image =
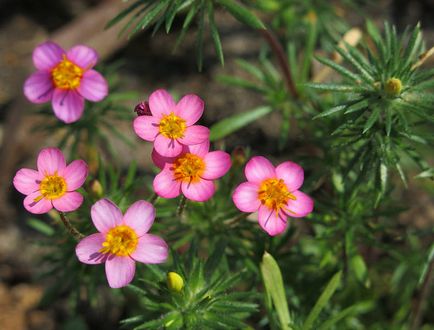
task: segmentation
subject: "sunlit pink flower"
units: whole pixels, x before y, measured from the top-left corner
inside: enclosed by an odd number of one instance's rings
[[[154,190],[158,196],[166,198],[174,198],[178,196],[182,193],[188,199],[201,202],[210,199],[213,195],[215,191],[215,180],[225,175],[231,166],[230,156],[226,152],[220,151],[209,152],[209,140],[204,143],[185,147],[178,157],[172,158],[163,157],[153,150],[152,156],[154,164],[163,170],[155,177],[153,184]]]
[[[89,47],[82,45],[75,46],[66,52],[58,45],[52,41],[47,41],[36,47],[33,52],[33,62],[38,71],[34,73],[25,81],[24,88],[24,93],[28,100],[34,103],[43,103],[51,101],[54,112],[57,118],[67,123],[71,123],[77,121],[82,115],[84,108],[84,99],[95,102],[100,101],[106,97],[108,93],[108,84],[104,77],[99,73],[92,69],[96,64],[98,60],[98,56],[95,50]]]
[[[186,95],[176,104],[171,95],[166,90],[160,89],[151,94],[149,98],[149,107],[152,115],[148,116],[145,115],[135,118],[133,125],[134,130],[139,137],[145,140],[153,142],[155,150],[161,155],[165,157],[177,157],[183,150],[183,146],[188,145],[195,145],[205,142],[209,137],[209,128],[199,125],[194,125],[203,114],[204,106],[204,102],[197,96],[192,94]]]
[[[298,190],[302,186],[304,179],[304,172],[301,166],[289,161],[284,162],[275,168],[270,161],[263,157],[259,156],[251,159],[246,165],[245,170],[245,174],[248,181],[240,184],[235,190],[232,197],[235,204],[238,209],[244,212],[254,212],[258,211],[258,219],[260,225],[269,235],[274,236],[283,232],[287,225],[287,217],[304,217],[313,211],[313,200],[306,194]]]
[[[39,153],[37,161],[37,170],[23,168],[18,171],[13,179],[13,183],[16,189],[27,196],[24,200],[24,207],[30,212],[36,214],[41,214],[50,211],[53,207],[59,211],[66,212],[73,211],[80,207],[83,201],[83,196],[79,193],[75,191],[82,186],[86,179],[88,172],[87,164],[81,160],[75,160],[67,166],[62,152],[56,148],[45,148]]]
[[[95,203],[91,209],[91,218],[96,228],[99,232],[88,236],[81,240],[76,247],[76,255],[81,262],[88,264],[98,264],[105,263],[106,276],[110,287],[115,288],[123,287],[129,284],[133,279],[135,272],[135,262],[150,264],[164,263],[168,256],[168,247],[165,241],[159,237],[148,233],[154,221],[155,215],[155,209],[149,202],[140,200],[132,204],[128,209],[124,215],[118,207],[108,199],[102,199]]]

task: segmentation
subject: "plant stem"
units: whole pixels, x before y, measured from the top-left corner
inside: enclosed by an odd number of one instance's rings
[[[260,31],[272,50],[275,55],[278,62],[282,70],[283,77],[287,87],[289,91],[294,99],[298,99],[299,97],[295,84],[293,80],[291,70],[289,66],[285,52],[282,46],[274,34],[269,29],[264,30],[260,30]]]
[[[430,263],[427,271],[423,280],[422,287],[421,285],[420,293],[417,295],[413,310],[413,313],[410,330],[414,330],[419,329],[422,322],[424,310],[425,310],[427,300],[430,295],[434,273],[434,258]]]
[[[156,193],[152,193],[154,194],[150,197],[149,202],[154,205],[155,205],[155,204],[159,197]]]
[[[177,216],[181,216],[185,208],[186,203],[186,199],[185,196],[182,196],[177,209],[176,214]]]
[[[230,227],[235,227],[236,224],[242,220],[246,219],[251,213],[242,213],[240,214],[234,218],[231,219],[225,222],[225,226],[226,225]]]
[[[84,235],[77,230],[70,222],[66,216],[65,213],[59,211],[60,218],[66,228],[71,236],[72,236],[78,241],[79,241],[86,236]]]

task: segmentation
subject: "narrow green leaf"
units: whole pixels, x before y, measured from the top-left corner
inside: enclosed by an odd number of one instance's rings
[[[339,321],[343,320],[348,317],[353,316],[364,313],[368,311],[374,307],[374,303],[371,301],[363,301],[347,308],[346,308],[334,315],[323,323],[323,324],[319,326],[318,330],[339,329],[335,326]]]
[[[143,30],[147,28],[157,16],[166,6],[169,0],[162,0],[152,7],[145,15],[140,21],[130,34],[131,37],[133,35],[141,29]]]
[[[242,59],[237,59],[236,62],[241,68],[253,76],[260,81],[263,80],[263,72],[256,66]]]
[[[122,11],[108,22],[105,27],[106,30],[116,24],[133,11],[138,7],[141,5],[143,5],[143,1],[139,1],[141,0],[137,1]]]
[[[369,288],[370,284],[370,282],[368,276],[368,270],[363,258],[358,254],[353,256],[350,260],[351,269],[352,269],[357,280],[361,283],[366,287]]]
[[[50,226],[44,222],[38,219],[34,218],[30,218],[27,223],[29,226],[41,233],[47,236],[53,236],[55,232],[55,230]]]
[[[210,0],[208,7],[208,18],[210,26],[211,35],[214,43],[214,47],[217,55],[222,66],[223,64],[224,66],[224,56],[221,42],[217,26],[216,25],[214,19],[214,10],[212,2]]]
[[[376,108],[372,113],[366,122],[363,129],[362,134],[366,133],[369,129],[371,129],[379,117],[381,108]]]
[[[332,108],[321,113],[313,117],[313,119],[315,119],[329,116],[330,115],[340,112],[341,112],[347,109],[347,105],[337,105],[339,106],[332,107]]]
[[[200,73],[202,71],[203,63],[203,42],[204,38],[205,22],[205,10],[206,9],[202,8],[200,10],[198,28],[196,40],[197,65]]]
[[[353,81],[357,82],[362,80],[358,77],[358,76],[350,71],[344,67],[331,60],[327,58],[321,57],[316,57],[317,60],[323,64],[330,67],[339,73],[343,76],[348,78]]]
[[[303,86],[316,89],[328,91],[350,92],[355,92],[362,91],[362,89],[356,87],[351,85],[340,84],[324,83],[305,83],[307,84],[303,84]]]
[[[434,178],[434,168],[430,168],[430,169],[425,170],[420,173],[419,174],[414,177],[416,178],[432,178],[430,179]]]
[[[211,126],[210,131],[210,140],[215,141],[221,139],[234,132],[242,128],[264,116],[268,114],[272,111],[271,107],[264,106],[242,113],[231,116],[226,118]]]
[[[253,28],[258,29],[266,29],[266,28],[262,21],[242,5],[233,0],[217,0],[220,4],[230,12],[236,19],[245,24]]]
[[[167,8],[165,16],[165,27],[166,33],[169,33],[174,19],[178,11],[182,0],[174,0],[171,5]]]

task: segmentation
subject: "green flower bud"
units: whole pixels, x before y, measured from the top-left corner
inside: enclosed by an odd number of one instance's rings
[[[386,83],[384,87],[384,89],[387,95],[393,97],[399,96],[402,90],[402,83],[400,79],[396,78],[389,78]]]
[[[174,272],[169,272],[167,275],[167,285],[170,291],[175,292],[181,292],[183,288],[184,284],[184,282],[182,278],[178,273]]]

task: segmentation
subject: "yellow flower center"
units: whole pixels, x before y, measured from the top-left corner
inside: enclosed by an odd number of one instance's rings
[[[199,156],[189,153],[188,153],[176,159],[173,168],[175,180],[179,181],[188,182],[196,182],[200,181],[200,177],[203,173],[205,169],[205,162]]]
[[[384,88],[387,95],[393,97],[399,96],[402,90],[402,83],[400,79],[396,78],[391,78],[387,80],[387,81]]]
[[[263,206],[264,205],[270,209],[274,210],[278,216],[280,210],[284,209],[283,210],[287,212],[292,212],[285,207],[290,199],[296,200],[296,197],[289,192],[287,187],[282,179],[265,179],[261,184],[258,193],[258,198],[261,202]]]
[[[133,229],[128,226],[124,225],[120,225],[111,229],[107,234],[105,240],[102,244],[102,248],[99,252],[106,254],[110,254],[118,256],[127,256],[135,251],[138,243],[138,237],[136,233]]]
[[[55,87],[62,89],[74,89],[79,87],[84,71],[83,69],[78,66],[67,59],[65,55],[63,55],[63,59],[52,71],[52,79]]]
[[[37,197],[34,201],[36,202],[44,198],[52,200],[62,197],[66,193],[67,189],[66,180],[62,177],[56,174],[52,175],[48,175],[41,181],[40,186],[40,190],[41,196]]]
[[[176,116],[173,112],[168,115],[165,115],[161,120],[159,126],[159,132],[164,136],[168,138],[173,139],[182,138],[186,129],[186,121],[183,119],[177,116]]]

